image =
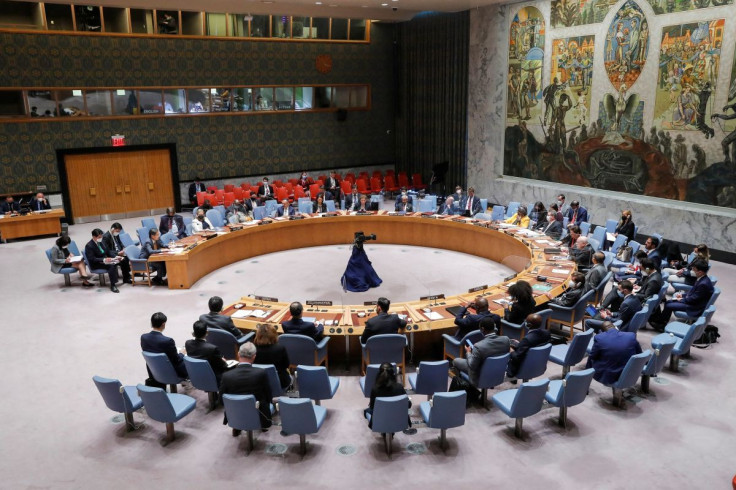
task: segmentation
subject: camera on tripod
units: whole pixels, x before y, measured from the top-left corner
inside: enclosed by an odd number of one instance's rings
[[[376,240],[376,235],[374,234],[367,235],[362,232],[363,231],[358,231],[354,233],[354,245],[360,247],[362,247],[363,243],[367,241],[374,240]]]

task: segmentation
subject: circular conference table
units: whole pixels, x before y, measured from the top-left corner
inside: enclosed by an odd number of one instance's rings
[[[200,278],[217,269],[248,258],[280,251],[310,247],[352,243],[355,231],[377,234],[378,243],[439,248],[470,254],[504,264],[517,273],[499,284],[478,286],[465,293],[446,297],[442,294],[402,303],[392,303],[390,312],[405,315],[412,353],[437,343],[442,334],[454,328],[454,315],[447,308],[465,305],[478,296],[487,297],[491,311],[503,316],[502,300],[507,297],[506,290],[515,280],[522,279],[532,284],[537,304],[548,302],[547,292],[553,297],[564,292],[563,285],[576,269],[574,262],[562,258],[551,239],[543,235],[526,230],[468,218],[413,215],[403,216],[381,211],[366,215],[349,215],[343,212],[332,213],[328,216],[317,215],[300,219],[279,219],[230,228],[223,232],[194,235],[177,242],[172,252],[153,256],[149,260],[166,262],[169,289],[188,289]],[[347,355],[360,348],[357,338],[351,347],[350,339],[362,335],[365,322],[375,313],[373,304],[333,306],[330,301],[316,301],[305,306],[303,317],[314,318],[325,325],[325,336],[345,336],[345,347],[330,341],[330,352],[341,351]],[[244,297],[224,309],[223,313],[232,316],[235,325],[243,331],[253,331],[259,323],[275,324],[281,333],[281,322],[290,319],[289,304],[302,298]],[[414,333],[421,333],[418,342],[415,346]]]

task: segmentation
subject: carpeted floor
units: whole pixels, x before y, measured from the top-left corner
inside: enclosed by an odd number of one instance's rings
[[[393,460],[386,458],[380,436],[370,432],[361,416],[367,403],[359,389],[356,363],[346,372],[340,363],[331,364],[331,375],[341,377],[336,399],[323,402],[329,413],[320,433],[308,436],[308,452],[303,459],[298,452],[298,436],[283,437],[277,427],[257,435],[256,449],[245,458],[246,436],[235,439],[222,423],[222,408],[207,414],[207,395],[192,389],[180,390],[197,398],[197,409],[176,425],[177,441],[162,447],[165,426],[139,413],[134,418],[144,426],[131,434],[104,405],[90,378],[95,374],[118,378],[125,384],[138,384],[146,377],[138,336],[148,330],[150,314],[160,310],[169,316],[167,332],[181,347],[211,294],[219,294],[228,302],[250,293],[287,298],[319,299],[340,296],[339,280],[348,257],[347,247],[328,247],[260,257],[226,267],[200,280],[191,290],[171,291],[167,289],[123,286],[119,295],[104,289],[63,288],[63,277],[51,274],[43,251],[52,245],[52,237],[0,245],[0,290],[6,346],[0,359],[4,399],[1,405],[0,488],[288,488],[378,488],[382,487],[443,488],[465,485],[524,488],[727,488],[736,471],[734,402],[736,398],[734,341],[727,320],[736,314],[730,291],[736,289],[736,266],[714,263],[713,271],[723,292],[714,321],[723,333],[719,343],[707,350],[694,349],[691,358],[683,360],[680,373],[665,372],[652,383],[652,394],[629,393],[626,410],[612,407],[610,390],[594,381],[585,403],[570,409],[567,430],[556,426],[557,409],[548,406],[524,422],[524,440],[513,437],[513,422],[497,409],[469,408],[464,427],[448,430],[450,448],[443,454],[437,443],[438,432],[418,424],[416,435],[396,435]],[[475,285],[497,281],[506,274],[504,266],[446,251],[370,244],[367,252],[385,283],[375,292],[340,297],[342,302],[358,302],[384,294],[395,300],[409,300],[431,292],[457,293]],[[110,223],[71,226],[69,235],[82,247],[92,227],[108,228]],[[417,407],[426,397],[412,394],[414,421],[419,419]],[[547,376],[559,380],[561,368],[550,363]],[[645,329],[638,336],[646,349],[653,332]],[[134,230],[139,220],[122,220],[125,229]],[[513,387],[507,382],[489,394]]]

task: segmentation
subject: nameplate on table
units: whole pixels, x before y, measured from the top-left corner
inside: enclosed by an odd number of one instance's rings
[[[261,220],[258,224],[259,226],[269,224],[272,222],[269,220]]]
[[[254,296],[254,300],[255,299],[259,301],[278,302],[278,299],[273,297],[258,296]]]
[[[504,281],[508,281],[513,279],[517,277],[517,274],[512,274],[514,275],[506,276],[508,277],[504,278]]]
[[[325,217],[335,217],[341,215],[337,212],[329,212],[323,215]]]
[[[377,301],[373,300],[374,301],[366,301],[362,304],[365,306],[373,306],[377,305]]]
[[[557,247],[552,248],[548,247],[549,248],[544,248],[544,253],[547,254],[559,254],[561,253],[561,249]]]
[[[333,306],[333,301],[323,300],[308,300],[307,299],[306,304],[312,306]]]
[[[445,297],[444,292],[443,294],[439,294],[426,296],[420,297],[420,301],[430,301],[438,299],[445,299]]]
[[[483,285],[472,288],[471,287],[468,291],[468,293],[471,293],[487,289],[488,287],[488,285]]]
[[[290,222],[292,220],[299,220],[304,219],[304,217],[300,215],[296,216],[290,216],[289,218]]]

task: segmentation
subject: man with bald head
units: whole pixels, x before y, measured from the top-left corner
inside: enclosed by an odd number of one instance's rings
[[[33,211],[41,211],[50,209],[51,207],[48,201],[42,192],[38,192],[34,198],[30,202],[30,209]]]
[[[507,377],[514,378],[529,349],[543,345],[549,342],[550,338],[550,331],[540,328],[543,320],[539,314],[533,313],[528,315],[524,323],[528,330],[524,337],[521,341],[512,341],[511,346],[512,350],[507,370]]]
[[[586,270],[591,267],[591,262],[594,251],[588,240],[588,236],[580,236],[576,241],[574,247],[570,248],[570,258],[575,261],[578,267],[578,270]]]
[[[440,205],[438,209],[437,214],[442,215],[453,215],[457,214],[457,210],[454,203],[454,199],[452,196],[448,196],[442,205]]]
[[[479,296],[471,303],[464,306],[456,316],[454,324],[458,326],[455,336],[456,340],[461,340],[467,333],[479,329],[480,322],[485,318],[491,318],[498,329],[500,322],[500,316],[492,313],[488,310],[488,303],[487,299]],[[474,309],[476,313],[469,313],[467,309]]]

